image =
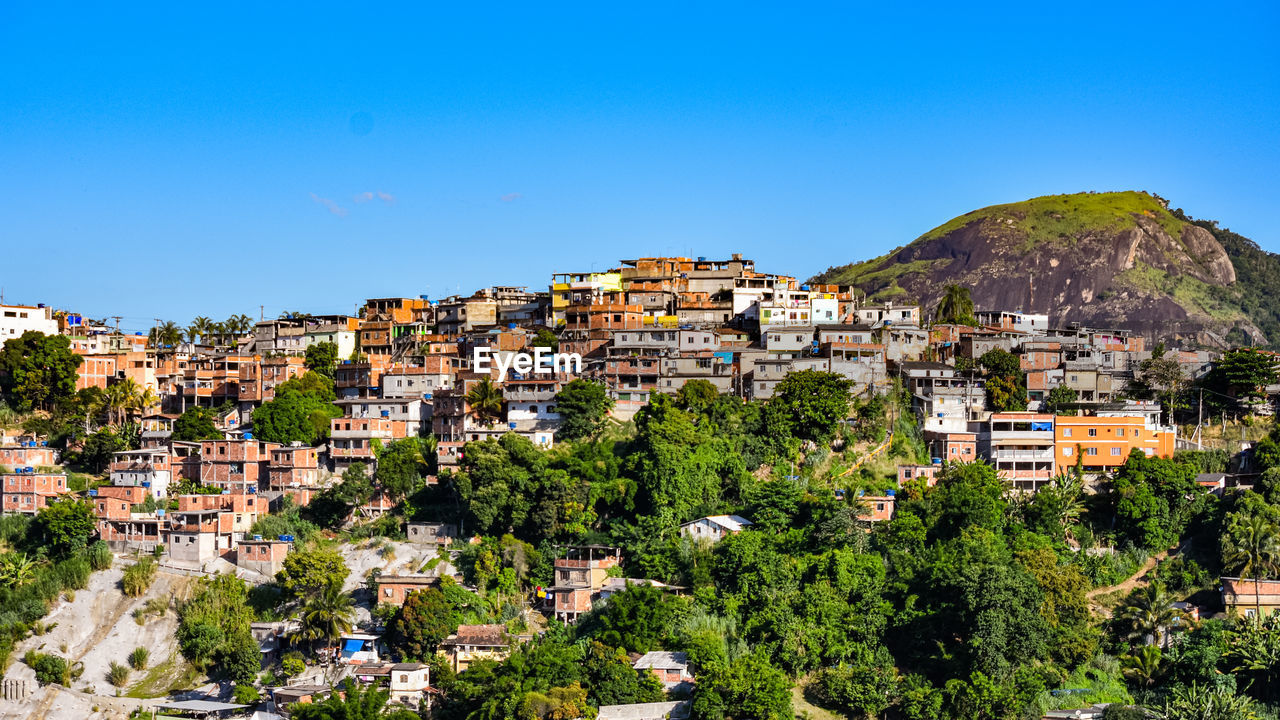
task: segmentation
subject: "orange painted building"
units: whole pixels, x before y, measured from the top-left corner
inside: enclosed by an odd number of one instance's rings
[[[1168,458],[1174,454],[1175,434],[1172,428],[1158,426],[1148,417],[1135,415],[1115,417],[1081,416],[1058,416],[1055,420],[1055,450],[1057,466],[1063,468],[1075,466],[1078,452],[1082,454],[1085,470],[1106,471],[1123,465],[1132,450],[1138,449],[1150,456]]]

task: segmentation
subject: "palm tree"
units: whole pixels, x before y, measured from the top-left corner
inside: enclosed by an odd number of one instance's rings
[[[182,328],[173,321],[166,321],[159,327],[159,337],[162,343],[167,346],[175,347],[182,342]]]
[[[159,397],[150,387],[146,387],[135,393],[129,408],[140,416],[144,416],[150,409],[159,403]]]
[[[194,342],[198,340],[203,342],[211,332],[212,326],[212,322],[207,316],[196,316],[187,329],[187,334],[190,341]]]
[[[1168,593],[1163,584],[1157,581],[1136,590],[1128,597],[1117,615],[1117,621],[1128,630],[1126,638],[1161,647],[1165,646],[1167,630],[1185,618],[1183,611],[1173,606],[1173,597]]]
[[[233,315],[226,320],[224,324],[230,334],[234,336],[237,340],[242,336],[249,332],[254,323],[249,316],[242,314]]]
[[[106,409],[108,414],[108,422],[113,425],[123,421],[125,412],[133,407],[139,394],[139,387],[132,378],[126,378],[121,381],[108,386],[105,392]]]
[[[1143,687],[1148,687],[1154,684],[1159,674],[1162,652],[1157,646],[1142,646],[1132,653],[1121,658],[1122,672],[1127,679]]]
[[[1083,480],[1079,475],[1073,472],[1060,472],[1050,479],[1049,483],[1038,492],[1049,493],[1058,509],[1058,521],[1064,536],[1066,536],[1070,526],[1076,523],[1084,507],[1083,496]]]
[[[10,588],[17,588],[34,578],[36,562],[28,557],[25,553],[8,553],[0,557],[0,583]]]
[[[1243,579],[1254,578],[1255,619],[1261,619],[1260,600],[1260,583],[1262,578],[1276,571],[1280,560],[1280,529],[1257,512],[1246,514],[1235,513],[1229,517],[1226,535],[1222,538],[1224,565]]]
[[[488,378],[482,378],[469,389],[466,394],[466,400],[470,407],[470,413],[482,422],[492,423],[500,419],[503,405],[503,395],[501,389]]]
[[[342,591],[341,582],[331,582],[322,589],[309,597],[303,602],[300,612],[301,627],[297,636],[310,642],[323,641],[331,643],[339,639],[342,635],[351,631],[355,614],[353,598]]]
[[[969,324],[974,323],[974,305],[968,288],[953,284],[946,286],[945,292],[935,309],[935,322],[944,323]]]

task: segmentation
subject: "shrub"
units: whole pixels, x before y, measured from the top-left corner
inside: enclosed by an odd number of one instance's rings
[[[294,677],[303,673],[306,668],[305,662],[299,653],[291,653],[282,659],[281,666],[282,670],[287,677]]]
[[[144,647],[137,647],[128,655],[128,663],[133,669],[141,671],[145,669],[148,663],[149,657],[149,650]]]
[[[42,685],[54,683],[69,685],[70,681],[69,667],[65,659],[56,655],[41,653],[34,651],[29,651],[24,655],[23,662],[35,671],[37,681]]]
[[[233,698],[235,703],[247,705],[253,705],[260,701],[260,694],[259,689],[252,685],[238,684],[233,688]]]
[[[100,571],[110,568],[114,560],[114,556],[106,542],[99,540],[89,547],[88,554],[88,558],[91,568],[95,571]]]
[[[130,667],[111,661],[107,675],[107,677],[110,683],[116,687],[124,687],[127,683],[130,673]]]
[[[154,580],[156,573],[156,563],[149,558],[143,558],[125,570],[120,583],[124,594],[130,597],[138,597],[145,593]]]

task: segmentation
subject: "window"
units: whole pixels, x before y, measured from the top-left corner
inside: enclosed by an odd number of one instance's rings
[[[1063,455],[1066,456],[1072,456],[1073,452],[1073,448],[1069,447],[1065,447],[1064,449],[1063,447]]]
[[[392,595],[392,588],[388,587],[384,588],[384,593],[386,597],[391,597]]]
[[[1096,437],[1097,435],[1097,429],[1095,428],[1089,428],[1087,433],[1089,437]]]
[[[1122,453],[1122,448],[1118,447],[1112,447],[1110,450],[1110,454],[1113,456],[1120,456]]]
[[[1096,456],[1098,453],[1098,448],[1094,447],[1091,447],[1087,449],[1086,455],[1091,456]]]
[[[1072,437],[1072,429],[1068,427],[1063,429],[1063,437]]]

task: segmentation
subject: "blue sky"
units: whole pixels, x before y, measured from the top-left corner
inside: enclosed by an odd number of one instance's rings
[[[1087,190],[1149,189],[1280,252],[1280,9],[1272,2],[1212,11],[1203,3],[1122,8],[1111,4],[1056,6],[915,3],[903,10],[849,4],[622,4],[314,3],[285,8],[232,4],[72,4],[0,3],[0,286],[8,302],[43,302],[96,316],[122,315],[128,329],[144,329],[157,317],[185,323],[194,315],[350,312],[365,297],[469,292],[487,284],[545,285],[551,272],[604,269],[620,258],[662,254],[721,256],[740,250],[764,269],[806,277],[830,266],[878,255],[965,211],[1043,194]]]

